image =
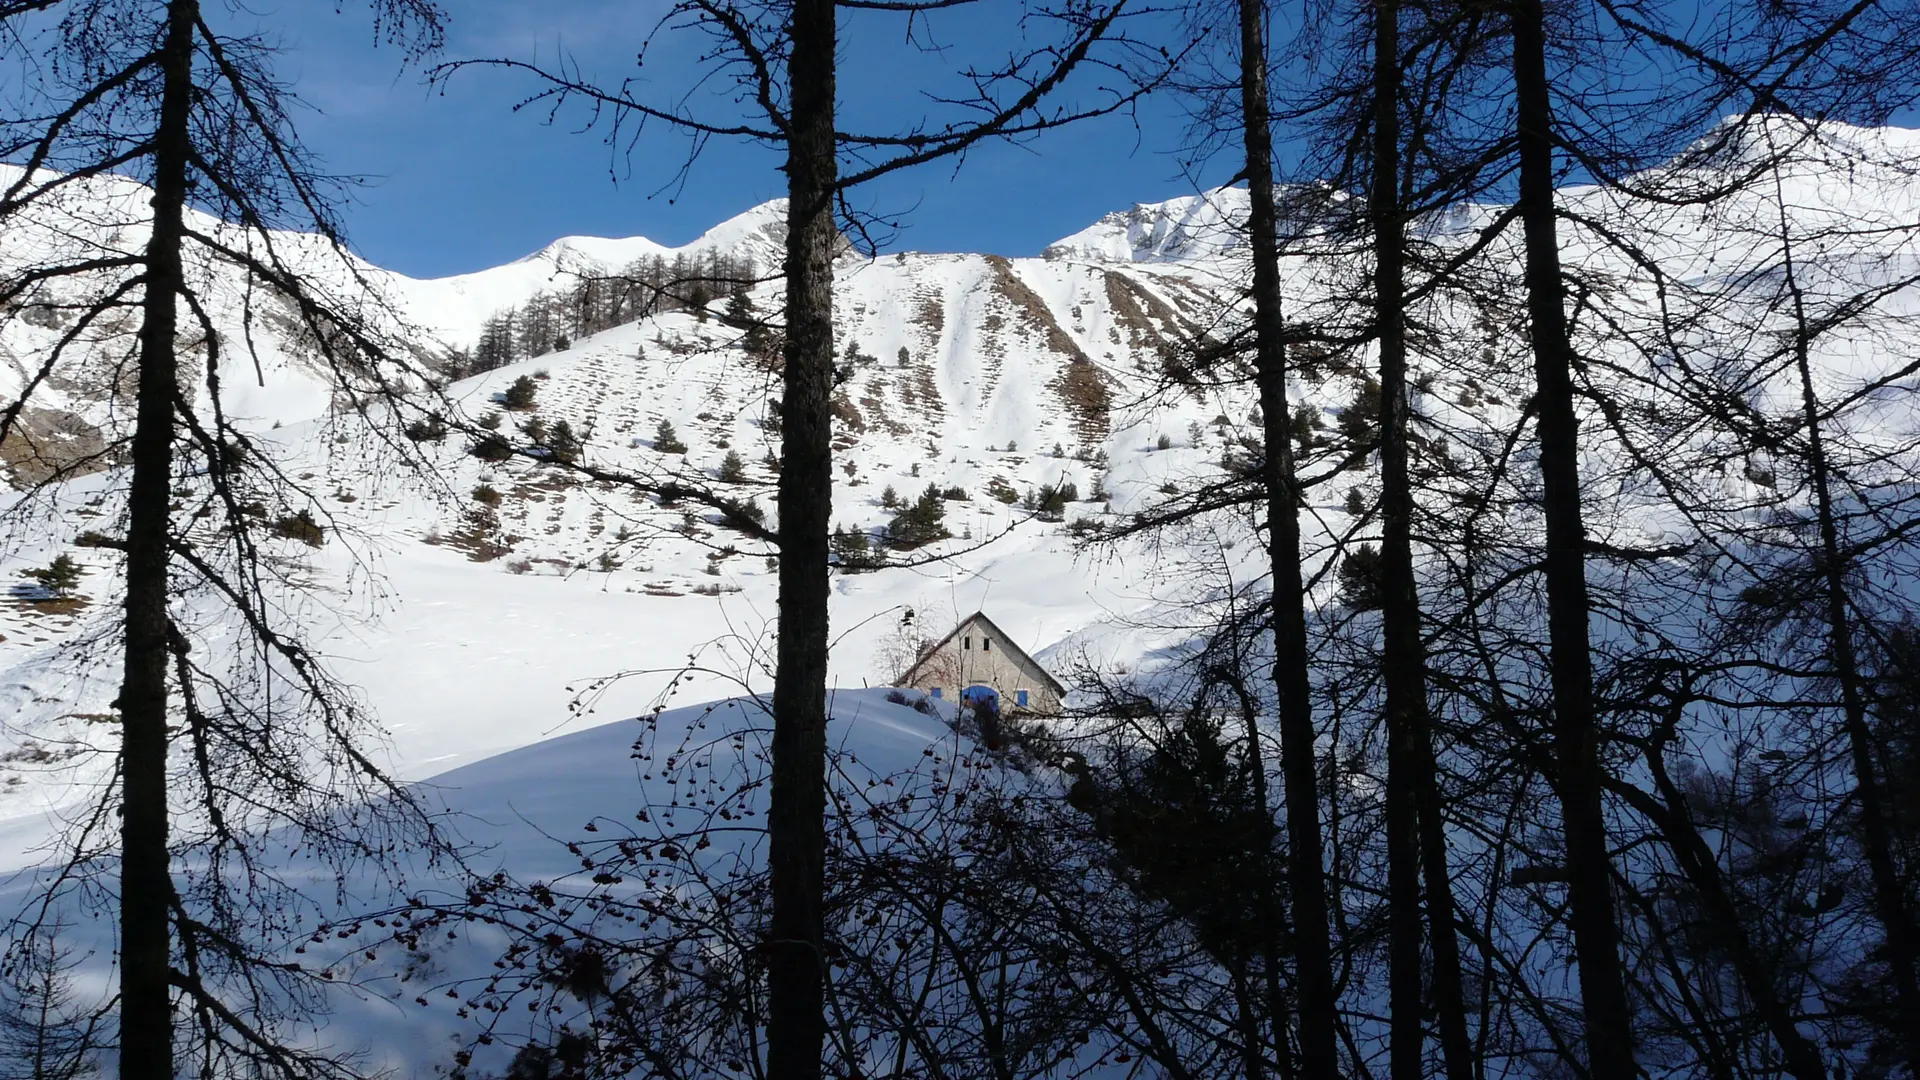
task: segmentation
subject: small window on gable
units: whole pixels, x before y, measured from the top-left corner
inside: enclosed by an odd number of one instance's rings
[[[942,699],[942,687],[933,687],[930,691],[930,696],[934,699]]]
[[[1028,690],[1024,689],[1020,689],[1016,691],[1016,699],[1018,707],[1027,707],[1028,703]]]
[[[983,635],[982,644],[982,651],[990,651],[991,640]]]
[[[963,650],[971,650],[971,637],[970,636],[963,636]]]

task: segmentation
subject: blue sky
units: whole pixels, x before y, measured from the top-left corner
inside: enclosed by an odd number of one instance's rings
[[[539,86],[529,75],[489,70],[465,71],[444,87],[428,88],[421,67],[404,68],[398,50],[375,46],[366,0],[251,0],[279,6],[225,7],[225,17],[258,25],[284,44],[277,69],[312,108],[296,119],[303,138],[332,171],[367,178],[344,211],[351,243],[373,262],[419,277],[479,270],[526,255],[565,235],[646,236],[667,244],[687,243],[715,223],[785,192],[777,154],[767,148],[713,141],[681,181],[687,143],[662,128],[619,148],[607,145],[605,127],[583,132],[584,110],[513,109]],[[855,193],[856,208],[898,218],[906,228],[887,248],[1029,255],[1111,211],[1188,194],[1224,181],[1238,170],[1226,153],[1186,175],[1179,152],[1186,141],[1185,100],[1165,93],[1141,103],[1136,114],[1088,121],[1025,145],[985,144],[956,169],[951,161],[898,174]],[[642,70],[633,61],[671,0],[440,0],[452,17],[442,60],[504,58],[550,65],[563,56],[591,80],[610,86],[637,72],[647,76],[640,95],[658,102],[697,84],[705,40],[683,31],[656,35]],[[918,45],[906,43],[902,15],[843,12],[839,96],[844,127],[894,132],[932,110],[926,94],[955,91],[954,70],[1023,50],[1017,0],[980,1],[920,18]],[[1687,95],[1658,64],[1626,77],[1628,89],[1652,93],[1684,111]],[[690,101],[702,115],[724,117],[737,111],[724,82],[708,82]],[[1095,101],[1102,71],[1069,85],[1068,101]],[[1139,27],[1141,33],[1172,41],[1178,34],[1163,22]],[[1279,145],[1283,175],[1296,147]],[[1029,42],[1047,37],[1046,27],[1032,27]],[[1681,15],[1695,2],[1678,0]]]
[[[511,261],[565,234],[644,235],[665,243],[687,242],[718,221],[784,192],[777,154],[751,146],[710,144],[683,185],[673,183],[687,144],[661,130],[616,153],[600,131],[579,132],[585,113],[569,110],[548,123],[545,110],[512,110],[536,86],[527,76],[472,70],[435,90],[390,47],[375,48],[364,5],[282,0],[283,7],[254,9],[286,47],[278,69],[313,110],[296,118],[303,137],[331,171],[367,177],[345,214],[352,246],[376,263],[419,277],[459,273]],[[1138,120],[1117,117],[1087,122],[1025,146],[994,145],[972,153],[957,170],[950,164],[923,167],[865,190],[855,205],[901,218],[906,226],[894,249],[980,251],[1024,256],[1114,210],[1194,192],[1175,155],[1186,128],[1179,101],[1163,97],[1141,107]],[[633,59],[662,7],[658,0],[577,0],[537,4],[506,0],[443,0],[452,17],[445,58],[500,57],[549,63],[564,53],[594,77],[612,82],[635,71]],[[957,60],[1003,55],[1019,45],[993,17],[1007,5],[990,3],[932,25],[945,57],[905,47],[899,17],[876,17],[842,39],[843,114],[879,127],[896,125],[927,107],[916,89]],[[647,53],[652,90],[663,93],[687,84],[699,42],[687,34],[666,34]],[[1236,170],[1224,159],[1202,170],[1202,179],[1217,184]],[[702,108],[729,110],[725,97],[696,98]]]

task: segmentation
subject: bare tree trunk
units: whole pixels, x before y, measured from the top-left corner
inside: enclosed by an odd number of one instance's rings
[[[1562,807],[1572,926],[1582,996],[1590,1074],[1597,1080],[1624,1080],[1635,1075],[1632,1031],[1621,963],[1602,804],[1589,635],[1589,602],[1584,570],[1584,535],[1578,467],[1578,437],[1571,372],[1573,354],[1565,313],[1554,204],[1550,91],[1546,71],[1543,0],[1514,0],[1512,17],[1519,160],[1519,210],[1525,231],[1527,289],[1535,369],[1545,525],[1551,680],[1555,706],[1556,784]]]
[[[1471,1080],[1475,1073],[1466,1019],[1428,707],[1420,608],[1411,543],[1413,500],[1409,470],[1407,356],[1405,321],[1405,216],[1401,195],[1401,128],[1398,108],[1402,82],[1397,2],[1385,0],[1375,6],[1373,169],[1369,206],[1375,246],[1375,309],[1380,351],[1381,414],[1383,675],[1388,746],[1386,825],[1389,866],[1389,933],[1390,1075],[1396,1080],[1418,1080],[1423,1070],[1421,911],[1421,873],[1424,866],[1435,1006],[1448,1075],[1455,1080]]]
[[[1782,233],[1785,279],[1793,304],[1795,323],[1794,350],[1808,440],[1808,465],[1814,489],[1821,547],[1825,609],[1831,662],[1842,692],[1842,707],[1860,811],[1861,833],[1874,890],[1875,911],[1885,931],[1887,960],[1893,982],[1910,1072],[1920,1072],[1920,939],[1894,861],[1893,844],[1873,757],[1873,736],[1867,720],[1863,682],[1853,641],[1846,585],[1847,561],[1840,547],[1818,397],[1811,373],[1809,323],[1783,210]]]
[[[1430,953],[1432,957],[1432,984],[1439,1021],[1443,1058],[1451,1080],[1471,1080],[1482,1073],[1467,1022],[1467,1005],[1455,920],[1455,907],[1448,861],[1448,843],[1441,814],[1437,767],[1431,742],[1430,713],[1425,711],[1424,678],[1422,685],[1422,738],[1416,748],[1422,755],[1415,779],[1418,785],[1422,867],[1425,882]]]
[[[791,13],[790,102],[788,141],[787,337],[785,353],[782,460],[779,487],[779,622],[773,712],[772,773],[768,827],[772,904],[769,949],[768,1076],[773,1080],[818,1080],[824,1039],[824,931],[825,771],[831,469],[829,398],[833,380],[833,269],[836,241],[832,197],[838,174],[834,133],[836,16],[834,0],[796,0]]]
[[[1338,1019],[1332,973],[1303,592],[1299,553],[1298,495],[1285,386],[1277,232],[1262,0],[1239,0],[1242,118],[1250,199],[1250,245],[1253,252],[1256,355],[1263,418],[1270,554],[1273,570],[1273,607],[1282,768],[1284,778],[1297,983],[1301,1080],[1333,1080],[1337,1076],[1336,1035]]]
[[[1266,771],[1266,758],[1259,722],[1257,701],[1237,672],[1229,682],[1238,699],[1248,738],[1248,759],[1253,797],[1262,823],[1260,860],[1262,865],[1259,901],[1263,908],[1266,926],[1259,946],[1264,961],[1263,982],[1272,1048],[1281,1080],[1292,1080],[1294,1072],[1287,1041],[1289,1013],[1280,976],[1286,915],[1278,894],[1279,870],[1274,855],[1278,835]]]
[[[169,550],[172,449],[178,381],[175,348],[178,297],[184,284],[181,253],[190,143],[189,121],[197,0],[171,0],[160,58],[162,85],[158,130],[154,134],[153,222],[146,258],[127,540],[124,673],[118,700],[122,721],[122,844],[120,992],[120,1075],[123,1080],[173,1080],[169,913],[173,890],[169,871],[167,766]]]
[[[1404,263],[1398,190],[1400,167],[1398,3],[1384,0],[1374,8],[1373,167],[1369,206],[1374,231],[1375,301],[1381,381],[1380,445],[1382,474],[1383,564],[1382,592],[1387,769],[1384,820],[1388,865],[1388,941],[1389,1071],[1390,1080],[1420,1080],[1423,1073],[1423,965],[1419,867],[1418,799],[1414,777],[1422,757],[1414,744],[1423,737],[1424,683],[1417,666],[1422,662],[1410,535],[1411,500],[1405,439],[1406,353],[1404,318]]]

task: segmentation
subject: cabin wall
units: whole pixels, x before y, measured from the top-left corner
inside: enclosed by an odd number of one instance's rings
[[[930,694],[937,687],[945,700],[957,700],[964,687],[986,684],[998,693],[1003,712],[1020,711],[1019,690],[1027,691],[1026,712],[1057,713],[1060,703],[1043,672],[1017,652],[1009,650],[1008,643],[995,632],[970,623],[919,664],[912,674],[912,688]]]

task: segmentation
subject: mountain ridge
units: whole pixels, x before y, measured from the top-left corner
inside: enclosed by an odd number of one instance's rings
[[[1224,194],[1208,205],[1197,196],[1110,214],[1050,259],[909,252],[843,262],[836,285],[836,347],[846,374],[835,395],[835,525],[881,541],[898,505],[934,486],[954,537],[919,554],[954,553],[947,566],[836,575],[835,623],[851,627],[832,660],[840,686],[885,678],[875,662],[905,607],[935,622],[983,607],[1043,660],[1137,666],[1180,640],[1152,627],[1185,586],[1174,569],[1142,581],[1104,568],[1223,562],[1240,582],[1261,576],[1248,521],[1222,527],[1216,540],[1118,548],[1096,561],[1073,541],[1235,477],[1262,433],[1246,373],[1229,362],[1208,373],[1192,370],[1192,341],[1232,332],[1239,302],[1234,249],[1215,244],[1199,225],[1226,220]],[[396,758],[413,768],[522,744],[547,728],[518,726],[518,715],[551,715],[570,676],[634,666],[630,651],[679,657],[683,641],[713,641],[769,624],[776,601],[764,553],[728,534],[716,515],[600,482],[584,483],[531,459],[481,462],[460,433],[425,447],[434,475],[426,492],[342,447],[344,417],[289,344],[269,341],[264,387],[228,386],[262,447],[311,480],[316,518],[365,543],[392,575],[400,613],[369,652],[350,634],[337,647],[365,670],[396,731]],[[524,420],[567,421],[593,463],[611,473],[700,485],[773,513],[779,377],[719,312],[672,311],[569,340],[567,348],[447,384],[449,405],[471,423],[497,416],[502,436],[525,446]],[[1497,452],[1531,392],[1507,315],[1463,307],[1430,311],[1434,326],[1414,359],[1417,415],[1453,453]],[[67,620],[0,608],[0,679],[32,689],[0,691],[0,703],[59,727],[45,700],[79,699],[75,714],[106,709],[107,687],[57,693],[59,647],[109,627],[111,605],[94,603]],[[1337,455],[1340,419],[1365,392],[1365,349],[1301,349],[1291,405],[1317,456]],[[1715,280],[1736,270],[1740,222],[1663,210],[1636,219],[1682,279]],[[55,492],[61,522],[10,537],[4,567],[12,574],[67,550],[77,527],[110,528],[120,512],[110,473]],[[1348,492],[1368,484],[1363,461],[1311,491],[1316,604],[1338,603],[1333,564],[1370,519],[1350,512]],[[1282,267],[1293,319],[1343,335],[1361,268],[1293,254]],[[1860,206],[1874,218],[1920,213],[1920,181],[1874,176],[1849,189],[1814,163],[1795,179],[1814,218]],[[1668,542],[1676,526],[1649,495],[1622,481],[1592,525],[1597,537],[1622,546]],[[407,324],[478,325],[482,300],[421,293],[396,299],[395,340],[440,357],[457,342],[407,336]],[[1574,235],[1568,256],[1611,276],[1613,318],[1656,319],[1659,298],[1627,262]],[[495,299],[505,304],[550,287],[549,265],[583,245],[561,240],[526,259]],[[1808,273],[1897,273],[1920,253],[1889,241],[1872,265],[1843,250],[1812,260]],[[700,242],[770,245],[777,202],[717,224]],[[77,383],[54,399],[104,440],[123,416]],[[0,360],[29,355],[52,334],[23,308],[0,329]],[[289,545],[283,557],[316,561],[313,580],[346,589],[357,573],[338,544],[311,553]],[[109,598],[118,566],[110,552],[80,548],[84,597]],[[669,663],[649,662],[618,700],[633,711],[670,689]],[[538,388],[532,411],[500,412],[500,395],[522,375]],[[1842,379],[1870,357],[1823,352],[1824,378]],[[780,283],[768,280],[748,293],[759,313],[779,310]],[[444,688],[435,700],[416,700],[408,681],[430,671]],[[528,630],[503,643],[491,629],[499,608]],[[461,655],[490,657],[487,677],[460,676]],[[677,427],[684,453],[655,445],[661,421]],[[1591,213],[1614,213],[1603,194],[1572,192]],[[1042,511],[1044,493],[1070,485],[1078,497]],[[1613,478],[1616,462],[1599,450],[1592,475]],[[585,642],[581,626],[615,634],[614,642]],[[741,459],[737,481],[721,477],[729,452]],[[214,315],[236,337],[238,307]],[[493,507],[469,497],[484,487],[500,496]],[[627,612],[653,629],[621,631]]]

